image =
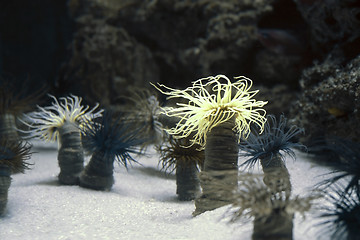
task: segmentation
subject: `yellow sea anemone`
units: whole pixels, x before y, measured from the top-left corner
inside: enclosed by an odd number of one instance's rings
[[[169,96],[168,99],[173,98],[182,98],[188,101],[187,103],[177,103],[178,108],[170,107],[163,108],[166,115],[170,117],[178,117],[180,120],[174,128],[165,130],[176,138],[181,138],[193,135],[192,144],[197,143],[204,148],[206,144],[207,133],[220,124],[229,120],[234,117],[235,121],[235,125],[234,130],[239,133],[239,139],[242,137],[247,137],[250,132],[250,126],[252,122],[260,127],[261,132],[266,121],[265,115],[266,111],[262,108],[267,102],[261,101],[257,101],[253,98],[259,90],[250,91],[252,84],[252,80],[243,76],[235,77],[236,82],[232,83],[225,75],[218,75],[216,76],[211,76],[194,81],[192,86],[182,90],[175,89],[159,84],[155,87],[162,93]]]
[[[54,141],[58,140],[59,134],[59,129],[66,123],[70,123],[82,128],[84,124],[90,121],[94,118],[100,117],[103,110],[94,111],[98,108],[99,104],[98,104],[90,110],[88,112],[89,106],[85,107],[81,105],[82,98],[77,96],[71,95],[67,97],[60,98],[59,102],[53,95],[49,95],[54,101],[51,106],[41,107],[37,106],[38,110],[25,115],[25,119],[21,121],[31,129],[29,131],[25,131],[25,133],[30,133],[30,136],[50,141]]]

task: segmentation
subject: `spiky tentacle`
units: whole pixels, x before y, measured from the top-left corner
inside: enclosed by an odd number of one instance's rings
[[[114,182],[113,175],[113,164],[115,160],[127,167],[130,161],[136,162],[129,153],[140,153],[140,151],[136,148],[147,140],[138,136],[140,131],[140,129],[135,130],[131,123],[119,120],[123,118],[113,119],[113,113],[109,112],[105,112],[101,122],[90,122],[84,126],[82,133],[84,135],[83,142],[84,147],[88,153],[92,153],[92,157],[80,177],[80,186],[100,190],[110,190]]]
[[[319,217],[324,220],[319,223],[324,227],[318,234],[323,234],[324,232],[332,238],[330,239],[343,240],[358,240],[360,237],[360,195],[356,192],[349,192],[340,184],[336,183],[328,187],[325,196],[324,196],[326,203],[320,207],[320,213]]]

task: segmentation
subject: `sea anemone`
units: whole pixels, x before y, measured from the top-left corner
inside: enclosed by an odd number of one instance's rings
[[[184,147],[189,144],[190,138],[175,139],[170,136],[167,142],[165,142],[161,145],[157,146],[157,150],[160,154],[160,160],[159,164],[161,164],[163,170],[172,172],[172,171],[176,170],[176,178],[177,190],[176,192],[178,195],[179,200],[185,201],[194,199],[200,190],[199,183],[198,175],[199,169],[202,168],[205,157],[204,150],[198,150],[198,145],[193,145],[190,147]]]
[[[138,146],[144,143],[147,139],[140,137],[141,128],[134,130],[131,122],[125,121],[121,121],[122,118],[114,119],[112,112],[105,112],[101,122],[87,122],[82,130],[83,138],[83,145],[86,152],[93,154],[88,164],[85,168],[80,177],[80,186],[100,190],[110,190],[114,182],[113,175],[113,164],[115,159],[127,168],[129,163],[137,161],[130,154],[141,154]]]
[[[26,114],[22,122],[30,128],[30,130],[24,133],[29,133],[32,138],[37,138],[49,141],[54,141],[59,140],[59,129],[63,127],[66,124],[72,124],[78,126],[82,128],[84,124],[96,118],[101,117],[102,110],[94,111],[98,108],[99,104],[96,104],[90,111],[88,106],[85,107],[81,105],[82,98],[77,96],[71,95],[67,97],[61,97],[59,102],[57,98],[51,95],[49,95],[54,101],[51,106],[43,107],[37,106],[38,110],[30,113]]]
[[[239,175],[239,184],[237,189],[233,195],[231,211],[231,222],[248,222],[253,220],[254,224],[252,239],[292,239],[293,223],[293,218],[295,213],[299,213],[304,216],[305,212],[311,210],[313,200],[319,198],[320,194],[312,193],[305,197],[296,196],[291,198],[284,192],[273,193],[272,189],[262,183],[260,174],[250,174],[244,173]]]
[[[31,148],[31,144],[24,142],[19,142],[9,141],[5,139],[1,139],[0,142],[0,215],[3,215],[8,199],[8,192],[11,182],[11,176],[10,178],[11,173],[15,173],[22,172],[29,168],[30,163],[26,162],[30,159],[32,153],[30,152]]]
[[[326,227],[320,231],[321,236],[326,231],[327,235],[330,233],[331,239],[348,240],[359,239],[360,233],[360,194],[344,194],[344,187],[339,185],[333,185],[327,189],[327,193],[325,195],[325,199],[328,204],[322,206],[320,209],[322,213],[319,215],[320,219],[324,219],[320,224]]]
[[[80,130],[88,123],[94,119],[100,117],[103,110],[96,111],[98,104],[90,110],[88,112],[89,106],[84,107],[81,104],[82,99],[79,97],[71,95],[72,96],[61,98],[59,102],[55,97],[50,95],[50,96],[54,101],[51,106],[43,107],[38,106],[38,111],[28,113],[24,115],[24,119],[22,121],[29,129],[22,132],[29,134],[29,137],[50,141],[58,141],[59,145],[58,158],[58,162],[61,170],[59,176],[60,183],[68,185],[78,184],[78,177],[84,167],[84,162],[83,149],[81,143],[81,137]]]
[[[319,183],[319,186],[326,187],[337,182],[341,180],[342,181],[347,183],[343,191],[344,195],[347,194],[352,194],[354,191],[356,195],[360,195],[360,144],[356,142],[349,140],[336,137],[328,140],[321,148],[324,152],[325,151],[332,156],[332,161],[327,161],[325,165],[333,169],[328,175],[332,175],[333,176]],[[321,147],[316,147],[319,149]]]
[[[262,131],[265,120],[265,110],[261,108],[268,102],[257,101],[253,98],[259,90],[251,91],[252,83],[250,79],[243,76],[235,77],[236,82],[231,83],[230,79],[223,75],[218,75],[214,77],[211,76],[194,81],[192,86],[182,90],[175,89],[159,84],[155,87],[162,93],[169,96],[168,99],[175,98],[181,98],[186,99],[189,103],[177,103],[178,107],[167,107],[163,108],[165,114],[171,117],[179,117],[180,119],[175,127],[167,130],[168,133],[178,138],[193,136],[192,144],[197,143],[201,146],[205,147],[208,133],[215,127],[233,118],[236,121],[234,125],[236,132],[240,133],[240,136],[247,136],[250,131],[250,124],[255,123]],[[162,87],[170,92],[162,90]],[[221,83],[222,79],[226,83]]]
[[[129,96],[120,97],[126,101],[126,103],[122,111],[127,119],[137,124],[138,125],[133,124],[135,128],[140,126],[143,130],[140,134],[145,138],[149,140],[144,145],[155,144],[160,144],[163,140],[165,136],[164,132],[163,125],[160,120],[160,115],[162,111],[159,101],[156,95],[149,90],[144,88],[134,88],[129,91]]]
[[[296,143],[294,138],[304,131],[296,126],[288,127],[286,118],[281,114],[279,122],[274,116],[269,115],[265,124],[263,133],[261,135],[256,131],[251,133],[244,143],[240,143],[239,147],[241,151],[240,156],[251,157],[241,165],[251,168],[260,160],[264,174],[264,183],[275,193],[284,191],[289,197],[291,192],[291,187],[290,176],[284,161],[284,155],[288,155],[295,159],[295,154],[292,149],[295,147],[302,147],[302,144]]]

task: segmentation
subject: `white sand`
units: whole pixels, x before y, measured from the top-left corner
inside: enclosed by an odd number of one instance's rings
[[[245,224],[239,223],[229,224],[224,215],[228,211],[228,206],[208,212],[193,218],[194,202],[181,202],[177,200],[175,179],[174,175],[166,175],[160,172],[157,165],[158,157],[154,150],[150,150],[148,155],[136,158],[143,166],[135,164],[127,171],[123,167],[116,164],[114,176],[116,181],[110,193],[85,189],[78,186],[63,186],[58,184],[57,177],[58,171],[56,146],[52,145],[38,144],[31,160],[34,164],[31,169],[24,174],[14,174],[10,189],[6,213],[0,221],[0,240],[73,239],[108,239],[155,240],[183,239],[228,240],[232,239],[241,240],[251,239],[252,229],[252,223]],[[291,177],[294,194],[304,195],[308,192],[309,188],[322,179],[317,177],[328,170],[313,166],[309,162],[305,161],[306,155],[299,153],[296,161],[288,159],[287,164]],[[301,216],[296,215],[294,223],[294,239],[298,240],[307,239],[317,239],[315,235],[319,228],[313,227],[315,220],[311,214],[307,214],[306,219],[302,220]]]

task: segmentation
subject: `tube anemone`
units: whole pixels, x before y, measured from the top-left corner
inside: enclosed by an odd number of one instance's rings
[[[28,170],[30,165],[27,161],[31,158],[31,145],[26,142],[15,142],[2,139],[0,142],[0,215],[3,214],[7,204],[8,198],[8,192],[11,182],[11,174],[15,172],[24,172],[27,168]]]
[[[257,124],[262,131],[264,125],[266,112],[262,107],[268,102],[258,101],[252,98],[259,91],[250,91],[252,84],[251,80],[243,76],[235,78],[236,82],[232,83],[229,78],[223,75],[218,75],[214,77],[212,76],[194,81],[192,86],[184,90],[173,89],[160,84],[156,88],[162,93],[169,96],[168,99],[175,98],[186,99],[187,103],[178,102],[176,108],[171,107],[163,108],[166,115],[170,117],[177,117],[179,120],[175,127],[165,130],[176,138],[182,138],[192,136],[191,144],[199,144],[201,148],[205,148],[205,155],[204,170],[208,174],[212,174],[218,176],[217,171],[237,172],[238,150],[237,144],[241,136],[247,137],[250,131],[250,124]],[[212,186],[205,186],[206,182],[201,182],[202,194],[195,202],[196,208],[194,215],[226,205],[228,201],[224,199],[219,199],[218,195],[207,192]],[[228,183],[234,187],[237,185],[236,174],[234,174],[233,181]]]
[[[251,157],[241,165],[251,168],[260,160],[264,174],[264,182],[275,192],[280,192],[284,190],[290,195],[291,189],[290,177],[284,161],[285,155],[288,155],[295,159],[295,154],[292,148],[299,147],[303,147],[301,144],[294,142],[294,138],[303,132],[303,130],[295,126],[287,127],[287,120],[282,114],[278,122],[274,116],[269,115],[264,127],[264,131],[260,134],[257,132],[251,133],[244,143],[240,143],[239,147],[241,151],[240,156]]]
[[[344,240],[350,240],[359,239],[360,233],[360,195],[356,194],[352,194],[344,193],[344,187],[342,186],[333,185],[327,189],[327,193],[325,195],[325,199],[327,203],[329,203],[320,208],[321,212],[322,212],[319,216],[319,218],[324,220],[319,224],[325,226],[320,232],[321,236],[325,231],[329,235],[330,233],[331,239]]]
[[[193,145],[190,147],[186,147],[189,143],[190,138],[178,139],[173,139],[170,135],[167,145],[163,144],[163,145],[157,147],[157,150],[160,154],[160,161],[162,168],[171,172],[175,170],[176,172],[176,180],[177,188],[176,192],[180,201],[186,201],[193,200],[199,194],[200,190],[198,175],[199,169],[202,168],[205,156],[203,150],[198,150],[198,145]]]
[[[248,222],[253,220],[254,225],[252,239],[257,240],[272,239],[291,240],[293,233],[293,217],[296,212],[304,215],[304,213],[310,210],[312,205],[312,201],[320,197],[318,194],[311,193],[309,196],[303,197],[297,196],[290,198],[283,192],[274,194],[272,190],[261,181],[261,175],[248,174],[244,173],[239,176],[239,185],[236,191],[234,191],[231,215],[231,222]]]
[[[38,111],[32,112],[25,115],[22,121],[25,125],[29,127],[29,131],[23,131],[31,137],[49,141],[58,141],[59,145],[58,157],[58,161],[60,169],[59,180],[61,184],[71,185],[78,184],[79,175],[83,169],[84,159],[80,130],[84,125],[101,116],[102,110],[94,111],[98,108],[98,104],[89,111],[89,105],[85,107],[81,105],[82,98],[72,95],[65,98],[60,98],[60,102],[56,97],[49,95],[54,101],[51,106],[43,107],[38,106]]]
[[[97,190],[102,190],[109,191],[114,183],[113,172],[115,159],[127,168],[129,163],[137,161],[130,154],[140,154],[138,146],[144,143],[147,139],[139,137],[141,129],[139,128],[135,132],[131,122],[113,120],[113,114],[109,112],[105,112],[101,122],[90,122],[84,126],[83,132],[83,144],[85,151],[93,155],[80,176],[80,186]]]

